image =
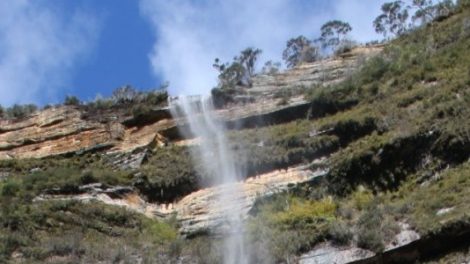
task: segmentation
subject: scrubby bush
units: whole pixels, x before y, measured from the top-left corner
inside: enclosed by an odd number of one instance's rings
[[[112,94],[112,100],[117,104],[122,104],[132,102],[134,102],[135,98],[137,97],[138,93],[136,89],[129,85],[125,85],[114,90]]]
[[[222,63],[217,57],[215,60],[213,66],[219,73],[218,77],[219,81],[218,88],[224,90],[228,90],[233,89],[237,86],[251,87],[252,83],[252,78],[255,73],[255,67],[257,60],[259,56],[262,52],[261,50],[249,47],[240,52],[240,56],[235,56],[231,63]]]
[[[381,252],[384,248],[384,246],[395,238],[396,234],[400,232],[400,228],[390,212],[385,213],[385,209],[383,209],[383,205],[379,205],[379,201],[375,200],[373,203],[363,210],[361,215],[358,220],[357,224],[358,240],[358,246],[377,252]]]
[[[378,231],[375,229],[361,229],[358,235],[358,239],[357,243],[359,247],[370,250],[377,253],[383,251],[384,247],[382,234]]]
[[[352,230],[348,227],[348,224],[342,221],[338,220],[339,221],[334,221],[330,224],[328,232],[330,238],[333,243],[339,245],[346,245],[350,243],[350,242],[353,238],[353,234]]]
[[[379,252],[383,251],[384,247],[384,237],[382,231],[382,222],[384,218],[383,213],[375,202],[367,208],[360,217],[357,224],[358,235],[358,239],[357,243],[359,247],[367,249],[375,252]]]
[[[10,181],[8,182],[3,184],[1,190],[1,195],[4,197],[11,197],[16,196],[20,189],[20,187],[18,183],[14,181]]]
[[[68,105],[75,106],[80,105],[80,100],[75,96],[66,96],[64,101],[64,105]]]
[[[9,119],[22,119],[28,116],[37,111],[37,106],[33,104],[28,104],[24,105],[14,104],[13,106],[6,109],[4,114],[4,118],[5,117]]]
[[[131,114],[135,116],[139,116],[148,114],[156,107],[160,107],[166,105],[168,101],[168,94],[166,90],[167,84],[164,84],[163,86],[157,89],[143,92],[136,89],[129,85],[120,87],[113,91],[113,95],[109,98],[102,98],[101,96],[97,96],[95,100],[86,104],[89,116],[94,116],[96,112],[102,112],[113,109],[126,114]]]
[[[211,92],[213,103],[216,108],[222,108],[228,104],[232,102],[234,102],[234,96],[237,90],[230,88],[221,89],[223,88],[212,88]]]
[[[281,63],[279,62],[274,62],[270,60],[266,62],[265,63],[261,71],[263,74],[272,75],[279,73],[281,67]]]
[[[358,45],[355,41],[347,39],[345,39],[341,41],[335,49],[334,52],[335,55],[338,56],[340,55],[351,51]]]

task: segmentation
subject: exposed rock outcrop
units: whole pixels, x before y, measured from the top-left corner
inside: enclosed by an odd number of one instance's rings
[[[375,255],[373,252],[366,250],[360,248],[347,246],[341,247],[334,246],[330,243],[323,243],[318,245],[311,251],[301,256],[299,260],[299,264],[328,264],[332,263],[339,264],[343,264],[351,262],[358,260],[369,258]]]
[[[51,108],[39,112],[25,120],[16,122],[9,120],[0,120],[0,159],[23,158],[40,158],[57,155],[70,154],[102,149],[108,149],[114,152],[124,152],[133,150],[139,147],[146,146],[155,138],[157,131],[167,124],[165,119],[150,125],[139,127],[126,127],[116,121],[105,123],[89,120],[82,117],[82,113],[80,109],[68,106],[61,106],[63,107]]]
[[[0,120],[0,159],[25,158],[40,158],[58,155],[80,153],[91,151],[105,150],[114,153],[129,152],[141,147],[154,144],[165,145],[166,138],[173,139],[180,139],[176,124],[184,124],[185,120],[173,120],[167,108],[154,109],[145,115],[131,116],[112,110],[92,114],[82,107],[62,106],[43,110],[23,120],[14,121],[10,120]],[[381,46],[359,47],[341,56],[324,60],[309,64],[304,64],[282,73],[271,75],[259,75],[254,78],[253,87],[247,90],[253,99],[243,105],[236,105],[226,109],[219,110],[217,114],[227,121],[228,128],[238,128],[242,126],[253,126],[261,120],[268,124],[275,122],[285,122],[297,117],[296,111],[305,112],[309,108],[308,104],[301,95],[295,95],[295,91],[299,85],[307,86],[318,84],[326,85],[341,81],[353,71],[367,58],[380,52]],[[294,93],[286,104],[280,105],[281,99],[276,95],[279,90],[288,91]]]
[[[322,167],[315,171],[311,171],[304,167],[295,167],[285,170],[280,170],[250,178],[242,182],[235,183],[243,191],[237,194],[233,203],[224,207],[215,207],[211,206],[215,200],[219,198],[221,193],[225,191],[225,188],[231,188],[227,184],[212,187],[199,190],[188,195],[179,201],[171,204],[155,204],[145,202],[132,188],[126,187],[108,187],[101,184],[92,184],[81,186],[78,191],[78,194],[61,194],[59,190],[52,190],[36,198],[35,201],[54,200],[100,201],[106,204],[120,206],[124,207],[151,217],[164,218],[175,214],[181,225],[180,232],[185,235],[190,235],[211,230],[212,233],[217,233],[228,232],[227,226],[224,226],[224,217],[227,213],[234,205],[242,208],[242,217],[247,217],[249,211],[253,206],[257,198],[269,195],[286,190],[289,186],[310,181],[318,177],[324,176],[328,171]],[[316,162],[324,163],[325,159],[321,159]]]
[[[280,90],[286,91],[301,88],[302,86],[307,87],[313,85],[328,85],[336,83],[351,75],[352,72],[368,58],[378,54],[384,46],[378,45],[376,46],[366,46],[356,48],[339,56],[329,58],[315,62],[302,64],[291,69],[291,70],[277,74],[267,75],[260,75],[253,78],[253,88],[248,90],[248,94],[252,96],[267,98],[271,98]]]
[[[319,169],[313,172],[301,167],[297,167],[286,170],[280,170],[250,178],[243,182],[237,183],[237,189],[243,190],[235,195],[233,203],[229,203],[225,206],[211,206],[221,195],[228,188],[234,188],[226,184],[200,190],[185,197],[180,201],[174,205],[177,217],[181,224],[181,232],[184,234],[191,234],[209,230],[213,233],[222,233],[229,232],[228,227],[224,225],[224,218],[234,206],[241,207],[242,217],[246,217],[254,204],[256,199],[265,196],[286,190],[289,186],[310,181],[317,177],[320,177],[326,174],[327,170],[323,169]]]
[[[367,261],[377,255],[374,252],[356,247],[357,246],[336,246],[328,242],[317,244],[310,252],[302,255],[299,260],[299,264],[326,264],[328,263],[343,264],[355,262]],[[391,252],[394,250],[407,245],[420,239],[421,238],[419,234],[410,228],[408,224],[404,223],[400,223],[400,232],[396,234],[392,242],[385,246],[384,253]]]

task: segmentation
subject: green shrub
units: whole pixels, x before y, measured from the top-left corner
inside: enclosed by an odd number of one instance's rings
[[[66,96],[64,101],[64,105],[68,105],[75,106],[80,105],[80,100],[75,96]]]
[[[358,235],[358,239],[357,243],[359,247],[370,250],[374,252],[382,252],[384,248],[383,239],[382,234],[376,230],[372,229],[361,229]]]
[[[21,119],[25,118],[33,113],[37,111],[37,106],[33,104],[28,104],[24,105],[14,104],[13,106],[6,109],[5,112],[4,116],[5,116],[10,119]]]
[[[329,236],[329,237],[335,245],[346,245],[350,243],[350,242],[353,238],[353,234],[352,230],[348,227],[348,224],[342,221],[334,221],[330,224],[328,232]]]
[[[216,108],[222,108],[226,105],[230,103],[234,102],[234,95],[236,94],[236,90],[232,88],[228,87],[223,87],[225,88],[212,88],[211,92],[213,103]]]
[[[1,195],[5,197],[11,197],[16,196],[16,194],[20,191],[20,187],[18,183],[14,181],[9,181],[1,185]]]
[[[359,210],[363,210],[367,208],[373,200],[373,194],[368,190],[362,190],[361,188],[357,188],[359,189],[351,195],[353,196],[351,197],[354,202],[355,207]]]

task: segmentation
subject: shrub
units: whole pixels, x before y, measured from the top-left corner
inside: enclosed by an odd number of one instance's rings
[[[322,222],[327,222],[334,219],[334,215],[336,210],[336,205],[332,199],[326,198],[322,200],[318,201],[310,201],[292,197],[288,201],[288,206],[286,210],[279,212],[274,213],[272,216],[273,223],[287,226],[292,228],[295,227],[305,227],[316,224]]]
[[[281,67],[281,63],[279,62],[274,62],[270,60],[266,62],[262,68],[261,72],[264,74],[269,75],[273,75],[279,73]]]
[[[354,202],[356,209],[361,210],[362,210],[368,207],[371,202],[373,198],[373,194],[368,190],[362,190],[360,189],[358,190],[352,194],[352,198]]]
[[[359,247],[371,250],[375,252],[381,252],[384,248],[384,239],[382,229],[382,222],[384,218],[383,213],[375,201],[365,210],[365,211],[360,217],[357,224],[358,226],[358,239],[357,243]]]
[[[16,196],[20,189],[20,187],[18,183],[13,181],[10,181],[4,184],[3,183],[1,195],[5,197],[11,197]]]
[[[33,113],[37,110],[37,106],[33,104],[20,105],[16,104],[11,107],[6,109],[6,114],[7,118],[14,119],[22,119]]]
[[[64,101],[64,105],[66,105],[75,106],[80,105],[80,100],[75,96],[66,96],[65,100]]]
[[[351,241],[353,237],[353,233],[346,223],[342,221],[335,221],[330,224],[328,232],[330,238],[334,244],[341,245],[347,245]]]
[[[355,41],[349,40],[342,40],[335,50],[334,53],[334,54],[338,56],[339,55],[349,52],[354,48],[358,45],[357,44]]]
[[[132,115],[135,117],[144,116],[152,112],[152,108],[149,106],[144,104],[138,103],[132,107]]]
[[[115,103],[120,104],[131,102],[134,102],[136,97],[137,97],[138,93],[136,89],[129,85],[125,85],[114,90],[113,92],[112,99]]]
[[[377,253],[383,251],[384,247],[382,234],[375,229],[361,229],[358,235],[358,239],[357,243],[359,247],[370,250]]]
[[[81,175],[79,181],[80,184],[88,184],[93,183],[97,181],[92,171],[88,170],[86,171],[84,171]]]
[[[230,88],[213,88],[211,91],[213,103],[216,108],[221,108],[230,103],[234,101],[234,95],[236,92],[234,89]]]

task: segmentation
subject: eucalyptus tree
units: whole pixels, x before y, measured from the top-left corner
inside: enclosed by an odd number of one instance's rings
[[[382,14],[377,17],[373,22],[374,27],[376,32],[384,35],[385,36],[389,33],[393,34],[396,36],[400,35],[406,32],[408,28],[407,23],[409,16],[408,7],[404,1],[396,1],[384,3],[381,7]]]
[[[317,47],[313,45],[312,41],[308,39],[304,36],[300,35],[300,36],[291,39],[287,42],[285,50],[283,52],[282,57],[286,64],[290,68],[296,66],[303,62],[313,62],[319,58],[319,52]]]
[[[434,21],[440,17],[447,16],[455,6],[454,2],[451,0],[447,0],[439,1],[435,5],[432,0],[413,0],[412,3],[411,8],[417,9],[416,10],[411,19],[415,22],[419,20],[421,24],[425,24]]]
[[[213,66],[219,73],[218,77],[219,79],[219,87],[224,89],[233,88],[238,85],[245,86],[251,86],[251,78],[254,76],[256,63],[260,54],[262,53],[262,50],[253,48],[247,48],[240,52],[239,56],[234,57],[233,61],[230,63],[221,63],[220,59],[216,58],[214,62]]]
[[[343,21],[337,20],[332,20],[322,25],[321,30],[321,36],[319,40],[324,48],[327,47],[335,48],[340,44],[346,35],[348,33],[353,30],[349,23]]]

